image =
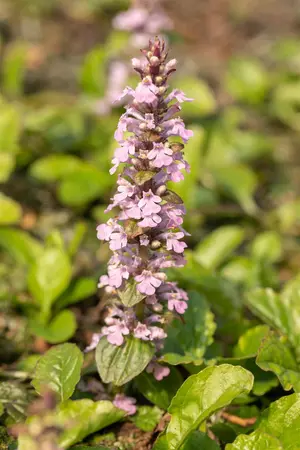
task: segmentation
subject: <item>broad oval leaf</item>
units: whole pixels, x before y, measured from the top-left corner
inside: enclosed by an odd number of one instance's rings
[[[21,206],[14,200],[0,193],[0,225],[5,225],[17,223],[21,218],[22,213]]]
[[[269,331],[269,327],[266,325],[259,325],[249,329],[240,337],[236,346],[234,349],[234,357],[248,357],[255,356],[257,353],[264,337],[266,336]]]
[[[148,432],[153,431],[159,422],[163,412],[162,410],[155,406],[142,406],[140,407],[139,407],[137,412],[131,419],[131,420],[137,427],[146,432]]]
[[[146,372],[141,373],[135,380],[135,384],[140,393],[145,397],[152,403],[165,410],[167,410],[174,396],[181,385],[183,381],[183,379],[179,371],[175,367],[170,367],[170,372],[169,376],[164,378],[160,381],[156,380],[153,374],[149,374]]]
[[[80,379],[81,368],[83,363],[83,357],[82,353],[75,344],[66,343],[52,348],[44,355],[38,361],[33,377],[32,384],[38,393],[42,394],[44,389],[48,388],[57,393],[62,402],[68,399],[73,393],[76,385]]]
[[[155,351],[154,346],[148,342],[143,341],[132,337],[128,337],[122,346],[116,346],[109,343],[105,337],[100,340],[96,350],[96,360],[97,368],[101,378],[104,383],[112,383],[118,386],[120,386],[131,380],[140,374],[145,368],[151,360]]]
[[[41,244],[27,233],[23,231],[10,228],[0,227],[0,247],[2,247],[10,253],[14,257],[16,261],[22,264],[30,264],[36,260],[42,253],[42,248]]]
[[[266,232],[259,234],[251,244],[251,253],[254,259],[268,262],[273,263],[279,260],[281,256],[282,250],[282,244],[280,236],[277,232],[273,231],[266,231]]]
[[[190,433],[196,430],[204,420],[216,411],[232,402],[237,397],[242,394],[249,392],[253,385],[253,376],[250,372],[239,366],[233,366],[225,364],[215,367],[209,367],[197,374],[189,377],[182,385],[173,399],[169,409],[171,416],[171,420],[167,428],[166,434],[169,450],[178,450],[184,444]]]
[[[55,181],[60,180],[79,167],[82,163],[80,159],[74,156],[65,154],[57,154],[53,155],[50,155],[39,159],[32,164],[30,168],[30,175],[41,181]]]
[[[48,342],[52,344],[56,344],[67,341],[69,339],[73,336],[76,330],[77,326],[76,318],[75,314],[71,311],[66,309],[57,314],[48,325],[39,323],[37,319],[34,319],[29,322],[30,328],[35,335],[42,337]]]
[[[39,303],[42,311],[42,315],[44,319],[48,319],[51,307],[51,306],[58,297],[68,286],[70,282],[72,269],[68,255],[61,249],[56,248],[48,248],[43,253],[34,263],[31,267],[28,276],[28,287],[35,300]]]
[[[284,343],[279,336],[272,332],[270,332],[264,339],[258,353],[256,360],[257,365],[262,369],[266,371],[270,371],[274,372],[285,390],[289,390],[293,387],[296,392],[300,392],[300,371],[293,354],[286,342]]]
[[[189,297],[188,308],[184,315],[184,323],[175,318],[167,330],[168,335],[165,342],[163,360],[171,364],[180,364],[193,362],[196,364],[201,364],[206,348],[213,342],[212,338],[216,328],[213,315],[204,297],[196,292],[190,292]]]
[[[134,180],[138,185],[142,185],[146,182],[153,178],[156,173],[157,172],[147,171],[138,171],[134,176]]]
[[[245,231],[240,226],[223,226],[214,231],[210,234],[199,244],[197,246],[194,252],[194,259],[203,266],[209,269],[215,269],[241,244],[245,236]]]
[[[271,404],[269,408],[264,411],[257,428],[251,435],[239,435],[233,444],[228,444],[225,450],[277,450],[281,449],[288,450],[295,450],[300,448],[300,435],[299,431],[300,425],[300,394],[294,394],[282,398]]]

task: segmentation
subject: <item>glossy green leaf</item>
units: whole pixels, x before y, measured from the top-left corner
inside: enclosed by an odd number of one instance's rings
[[[233,444],[228,444],[225,450],[278,450],[282,449],[291,450],[295,450],[300,447],[300,436],[299,432],[300,422],[300,394],[294,394],[289,396],[281,398],[270,405],[270,407],[263,412],[261,419],[256,430],[251,435],[239,435]]]
[[[25,386],[17,383],[7,381],[9,382],[0,382],[0,402],[9,416],[11,417],[14,422],[23,422],[26,416],[26,412],[30,399],[30,397],[27,391]]]
[[[39,159],[32,164],[30,168],[30,175],[37,179],[41,181],[56,181],[62,179],[82,165],[82,161],[78,158],[74,156],[65,154],[57,154],[53,155],[49,155],[45,157]]]
[[[150,362],[154,354],[155,350],[153,346],[149,343],[132,337],[128,337],[122,346],[111,345],[106,338],[102,338],[99,343],[96,350],[96,362],[99,374],[104,383],[112,383],[118,386],[120,386],[131,380],[140,374]]]
[[[55,306],[60,309],[61,309],[67,306],[75,304],[79,302],[92,296],[96,292],[97,288],[97,284],[96,280],[92,277],[81,277],[76,280],[72,280],[72,281],[68,287],[63,293],[57,300]]]
[[[172,399],[181,385],[183,381],[183,379],[179,371],[175,367],[170,367],[170,372],[169,376],[164,378],[160,381],[156,380],[153,374],[149,374],[145,371],[138,376],[135,380],[135,384],[137,388],[144,397],[152,403],[165,410],[169,407]]]
[[[76,169],[66,175],[63,179],[58,189],[58,196],[60,201],[67,206],[76,207],[81,207],[94,200],[99,198],[103,194],[104,194],[112,182],[108,173],[100,170],[93,166],[86,163],[87,164],[82,164]]]
[[[18,149],[18,142],[20,134],[20,115],[17,109],[13,105],[4,104],[6,105],[0,104],[0,152],[9,153],[16,153]]]
[[[284,389],[289,391],[292,387],[296,392],[300,392],[300,371],[293,354],[286,343],[279,336],[272,332],[271,332],[264,338],[256,359],[257,366],[266,371],[272,371],[277,375]]]
[[[140,302],[145,298],[145,294],[140,293],[137,289],[137,283],[131,278],[130,280],[126,281],[125,280],[125,285],[123,289],[118,289],[118,295],[122,303],[127,307],[131,307]]]
[[[68,401],[61,405],[59,408],[57,416],[59,423],[73,423],[70,428],[65,430],[60,440],[60,444],[63,448],[67,448],[71,445],[82,441],[85,437],[110,425],[124,418],[124,411],[117,408],[109,401],[102,401],[94,402],[88,399],[82,399],[84,400]]]
[[[165,342],[163,359],[168,360],[169,364],[170,362],[183,363],[194,362],[200,365],[206,349],[213,341],[213,337],[216,327],[214,320],[214,315],[212,314],[205,298],[196,292],[191,292],[189,295],[188,307],[183,317],[184,321],[174,319],[167,331],[167,337]],[[185,360],[176,362],[176,358],[169,357],[168,354],[183,356]]]
[[[193,431],[188,437],[186,441],[181,448],[181,450],[201,450],[199,449],[208,450],[220,450],[220,448],[218,444],[214,441],[208,437],[208,435],[202,432],[198,431]]]
[[[238,99],[252,104],[256,104],[262,102],[266,96],[269,85],[269,79],[265,69],[261,63],[257,60],[237,58],[231,60],[226,77],[226,86],[230,94]]]
[[[67,341],[73,336],[75,332],[77,327],[76,316],[72,311],[68,310],[64,310],[60,312],[46,325],[42,323],[39,323],[38,319],[34,318],[29,322],[30,328],[32,332],[36,335],[41,337],[51,344],[56,344]]]
[[[20,221],[22,213],[21,206],[14,200],[8,197],[1,193],[0,194],[0,225],[3,225],[14,224]]]
[[[15,258],[17,262],[24,264],[30,264],[36,260],[42,253],[42,247],[38,240],[34,239],[31,235],[23,231],[11,228],[1,227],[0,230],[0,246],[6,250]]]
[[[66,343],[53,347],[44,355],[38,361],[33,377],[32,384],[38,393],[42,394],[44,389],[48,388],[58,394],[60,401],[65,401],[73,394],[76,384],[79,382],[82,364],[83,364],[83,356],[81,352],[75,344]]]
[[[8,153],[0,152],[0,183],[5,183],[9,178],[15,166],[15,155],[10,153]]]
[[[194,259],[208,269],[215,269],[241,244],[245,237],[245,231],[240,226],[223,226],[212,232],[197,245],[194,252]]]
[[[268,231],[258,235],[254,240],[251,245],[251,252],[252,256],[256,259],[273,263],[279,260],[281,256],[282,250],[282,245],[281,240],[279,234],[273,231]]]
[[[148,406],[142,406],[140,407],[139,407],[137,412],[131,419],[132,422],[139,428],[143,431],[148,432],[153,431],[159,422],[163,412],[162,410],[155,406],[154,407]]]
[[[256,206],[253,199],[253,196],[258,185],[258,180],[256,174],[248,166],[239,164],[241,165],[233,165],[229,167],[222,167],[216,168],[211,171],[217,185],[223,192],[239,202],[243,209],[249,214],[253,214],[256,210]]]
[[[92,49],[86,56],[83,65],[80,78],[80,83],[83,90],[85,94],[92,95],[99,97],[104,95],[105,84],[106,74],[106,67],[107,53],[105,47],[99,47]]]
[[[266,325],[258,325],[258,326],[251,328],[244,333],[239,339],[237,344],[234,350],[234,357],[244,357],[255,356],[257,353],[264,337],[266,336],[269,331],[269,327]]]
[[[47,320],[50,312],[51,306],[59,296],[68,286],[70,282],[72,268],[67,254],[62,249],[56,248],[47,248],[34,263],[31,267],[28,276],[28,287],[36,302],[40,305],[41,311],[41,318]]]
[[[203,421],[216,411],[231,403],[233,399],[244,393],[248,393],[251,389],[253,384],[253,375],[242,367],[225,364],[214,367],[209,367],[197,374],[189,377],[182,385],[173,399],[169,409],[171,416],[171,420],[167,428],[166,434],[169,450],[175,450],[180,449],[185,442],[191,432],[195,431]]]

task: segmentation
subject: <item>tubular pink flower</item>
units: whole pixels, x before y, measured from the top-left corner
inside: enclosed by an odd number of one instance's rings
[[[183,171],[188,171],[189,167],[183,156],[184,143],[193,135],[193,131],[187,129],[182,119],[176,116],[180,110],[179,103],[192,100],[176,89],[168,93],[168,77],[175,69],[176,63],[174,59],[166,63],[167,55],[163,41],[156,38],[143,53],[145,57],[144,61],[133,60],[133,66],[142,78],[136,89],[125,88],[123,95],[131,100],[126,107],[126,112],[121,116],[115,136],[118,146],[114,154],[112,173],[121,164],[123,168],[118,178],[116,191],[107,210],[118,209],[117,215],[106,223],[97,226],[97,236],[100,240],[108,242],[113,254],[108,264],[107,275],[101,276],[99,286],[104,287],[113,298],[114,304],[119,306],[109,312],[101,332],[102,339],[107,339],[112,345],[121,346],[128,335],[155,345],[157,350],[161,350],[166,337],[164,316],[171,311],[176,315],[183,314],[188,306],[188,295],[173,282],[168,282],[164,270],[171,267],[181,267],[186,263],[183,254],[187,244],[182,240],[187,234],[182,227],[185,208],[180,197],[168,189],[168,181],[179,182],[184,178]],[[168,375],[169,369],[152,361],[147,370],[159,380]],[[127,308],[129,294],[132,306]],[[127,300],[122,304],[125,295]]]

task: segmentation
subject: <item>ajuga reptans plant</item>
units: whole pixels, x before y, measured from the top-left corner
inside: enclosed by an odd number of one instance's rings
[[[144,60],[132,59],[132,65],[141,78],[136,90],[127,86],[120,97],[130,100],[125,108],[126,112],[121,116],[115,134],[115,138],[119,145],[115,152],[110,173],[113,174],[121,164],[122,169],[117,182],[117,191],[106,211],[116,210],[118,215],[97,227],[98,239],[108,242],[113,254],[108,264],[108,274],[100,278],[99,286],[105,288],[112,298],[112,304],[105,319],[105,325],[96,339],[107,339],[110,344],[121,347],[129,335],[145,341],[151,341],[159,354],[165,338],[166,313],[183,314],[187,308],[188,296],[175,282],[168,281],[164,270],[171,267],[182,267],[185,263],[183,255],[186,244],[182,240],[186,233],[182,227],[185,208],[179,196],[168,188],[168,181],[179,182],[183,179],[182,170],[188,171],[189,167],[183,156],[184,145],[193,134],[191,130],[187,130],[182,119],[178,116],[182,102],[193,100],[186,97],[183,92],[177,89],[169,91],[168,80],[170,74],[176,70],[176,59],[168,61],[164,42],[156,37],[146,50],[142,50]],[[146,368],[159,380],[168,375],[169,369],[157,363],[155,357]]]

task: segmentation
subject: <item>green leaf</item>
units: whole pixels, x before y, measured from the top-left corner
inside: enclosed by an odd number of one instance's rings
[[[131,380],[140,374],[150,362],[154,354],[155,350],[153,346],[149,343],[132,337],[128,337],[122,346],[116,346],[109,343],[106,338],[102,338],[99,343],[96,350],[96,362],[99,374],[104,383],[112,383],[118,386],[120,386]]]
[[[194,259],[208,269],[215,269],[241,244],[245,237],[245,232],[242,227],[236,226],[223,226],[212,232],[196,246],[194,253]]]
[[[212,337],[216,328],[216,325],[214,321],[214,316],[211,312],[205,298],[196,292],[190,292],[189,297],[188,308],[184,315],[184,321],[180,321],[179,319],[174,319],[167,331],[167,337],[165,342],[163,360],[167,359],[170,364],[173,358],[168,358],[168,353],[180,355],[184,357],[184,361],[180,361],[180,363],[187,363],[193,361],[196,363],[201,364],[206,349],[213,341]]]
[[[19,222],[21,218],[22,212],[20,205],[17,202],[1,193],[0,194],[0,225],[14,224],[15,223]]]
[[[300,436],[299,432],[300,422],[300,394],[294,394],[282,398],[271,404],[269,408],[263,412],[261,419],[256,430],[251,435],[239,435],[233,444],[228,444],[225,450],[275,450],[286,449],[295,450],[300,447]]]
[[[67,206],[76,207],[81,207],[94,200],[106,192],[111,185],[111,180],[108,173],[106,171],[102,171],[91,165],[83,162],[79,167],[66,175],[63,179],[58,189],[58,196],[60,201]]]
[[[131,419],[132,422],[139,428],[143,431],[148,432],[149,432],[153,431],[159,422],[162,415],[162,410],[155,406],[154,407],[148,406],[143,406],[139,407],[137,412]]]
[[[175,367],[170,367],[170,372],[169,376],[164,378],[160,381],[156,380],[153,374],[149,374],[146,372],[141,373],[135,380],[135,384],[137,388],[140,392],[147,400],[156,405],[160,408],[167,410],[170,404],[172,399],[181,385],[183,381],[182,377],[179,371]]]
[[[28,276],[28,287],[36,302],[39,303],[41,310],[41,319],[46,321],[49,317],[51,306],[59,296],[68,286],[70,282],[72,269],[68,256],[62,249],[56,248],[47,248],[42,254],[34,263],[31,267]]]
[[[1,103],[0,108],[0,152],[11,153],[15,153],[18,149],[18,142],[20,134],[20,115],[17,109],[12,105],[7,104],[3,105]]]
[[[13,419],[14,422],[23,422],[26,416],[26,412],[30,399],[28,392],[26,390],[25,386],[12,382],[0,382],[0,402],[9,416]]]
[[[280,259],[282,251],[282,245],[280,235],[274,231],[267,231],[258,235],[252,243],[251,246],[251,253],[252,257],[258,260],[266,261],[271,263],[275,263]]]
[[[124,411],[117,408],[109,401],[102,401],[94,402],[88,399],[82,399],[84,400],[72,401],[67,401],[59,407],[58,414],[58,423],[63,423],[67,425],[67,423],[74,422],[71,428],[64,431],[62,436],[60,439],[60,444],[64,449],[77,442],[81,442],[85,437],[107,427],[112,424],[119,421],[124,418]]]
[[[72,311],[68,310],[63,310],[54,317],[49,324],[46,325],[42,323],[39,323],[38,319],[34,318],[29,322],[30,328],[32,332],[36,335],[44,338],[48,342],[52,344],[56,344],[67,341],[73,336],[75,332],[77,327],[76,316]]]
[[[30,168],[30,175],[37,179],[41,181],[57,181],[62,179],[82,165],[82,161],[80,159],[74,156],[65,154],[54,154],[39,159],[32,164]]]
[[[83,64],[81,73],[80,82],[82,88],[84,92],[89,95],[99,96],[103,96],[105,92],[106,69],[107,53],[105,47],[97,47],[90,51],[86,56]]]
[[[185,103],[183,107],[183,111],[185,115],[193,117],[205,116],[214,112],[216,108],[216,101],[213,92],[206,82],[198,78],[192,77],[177,77],[176,80],[176,84],[185,92],[186,96],[194,99],[194,101],[189,103]],[[197,101],[197,99],[201,99],[201,101]]]
[[[253,384],[253,375],[242,367],[225,364],[219,366],[207,368],[195,375],[190,376],[182,385],[173,399],[169,409],[171,416],[171,420],[167,428],[166,434],[169,450],[175,450],[180,449],[185,442],[191,432],[195,431],[200,425],[204,421],[212,414],[223,407],[231,403],[233,399],[244,393],[248,393],[251,389]]]
[[[145,294],[140,293],[137,289],[137,283],[132,279],[129,280],[125,282],[125,287],[122,289],[117,289],[118,295],[122,303],[127,307],[131,307],[140,302],[145,298]]]
[[[253,195],[258,185],[258,180],[256,175],[248,166],[240,164],[241,165],[232,165],[229,167],[222,167],[214,168],[211,172],[218,187],[226,194],[235,199],[248,214],[253,214],[256,210],[256,205],[253,199]]]
[[[41,244],[27,233],[23,231],[10,228],[0,227],[0,247],[2,247],[6,250],[15,258],[17,262],[24,264],[30,264],[34,262],[36,258],[40,256],[42,252],[42,248]]]
[[[199,431],[193,431],[188,437],[185,443],[181,448],[181,450],[201,450],[199,449],[208,450],[220,450],[220,448],[216,442],[209,438],[206,434]]]
[[[138,185],[142,185],[146,182],[153,178],[153,177],[156,173],[157,172],[147,171],[138,171],[134,176],[134,180]]]
[[[5,183],[9,178],[15,166],[15,155],[8,153],[0,152],[0,183]]]
[[[97,288],[97,284],[95,279],[91,277],[81,277],[76,280],[72,280],[72,281],[68,287],[57,300],[55,303],[55,308],[61,309],[67,306],[75,304],[83,300],[88,298],[94,294],[95,294]]]
[[[256,60],[236,58],[236,59],[231,60],[226,79],[226,87],[231,95],[238,99],[251,104],[257,104],[263,101],[267,93],[269,86],[269,78],[262,64]]]
[[[44,389],[48,387],[48,388],[57,393],[61,402],[65,401],[73,394],[76,384],[79,382],[81,369],[83,362],[83,356],[81,352],[75,344],[66,343],[52,348],[44,355],[38,361],[33,377],[32,384],[39,394],[42,394]]]
[[[19,96],[22,94],[23,86],[23,82],[25,74],[26,66],[26,56],[28,52],[28,45],[21,41],[22,42],[13,41],[6,49],[4,56],[3,64],[2,83],[2,87],[4,92],[9,96]]]
[[[285,390],[289,390],[293,387],[296,392],[300,392],[300,372],[296,362],[295,358],[286,343],[283,342],[281,338],[271,331],[264,339],[258,353],[256,360],[257,365],[262,369],[266,371],[273,371],[278,377],[280,382]]]
[[[251,328],[244,333],[239,339],[237,344],[234,350],[234,357],[246,357],[255,356],[257,353],[264,337],[266,336],[269,331],[269,327],[266,325],[258,325],[258,326]]]

